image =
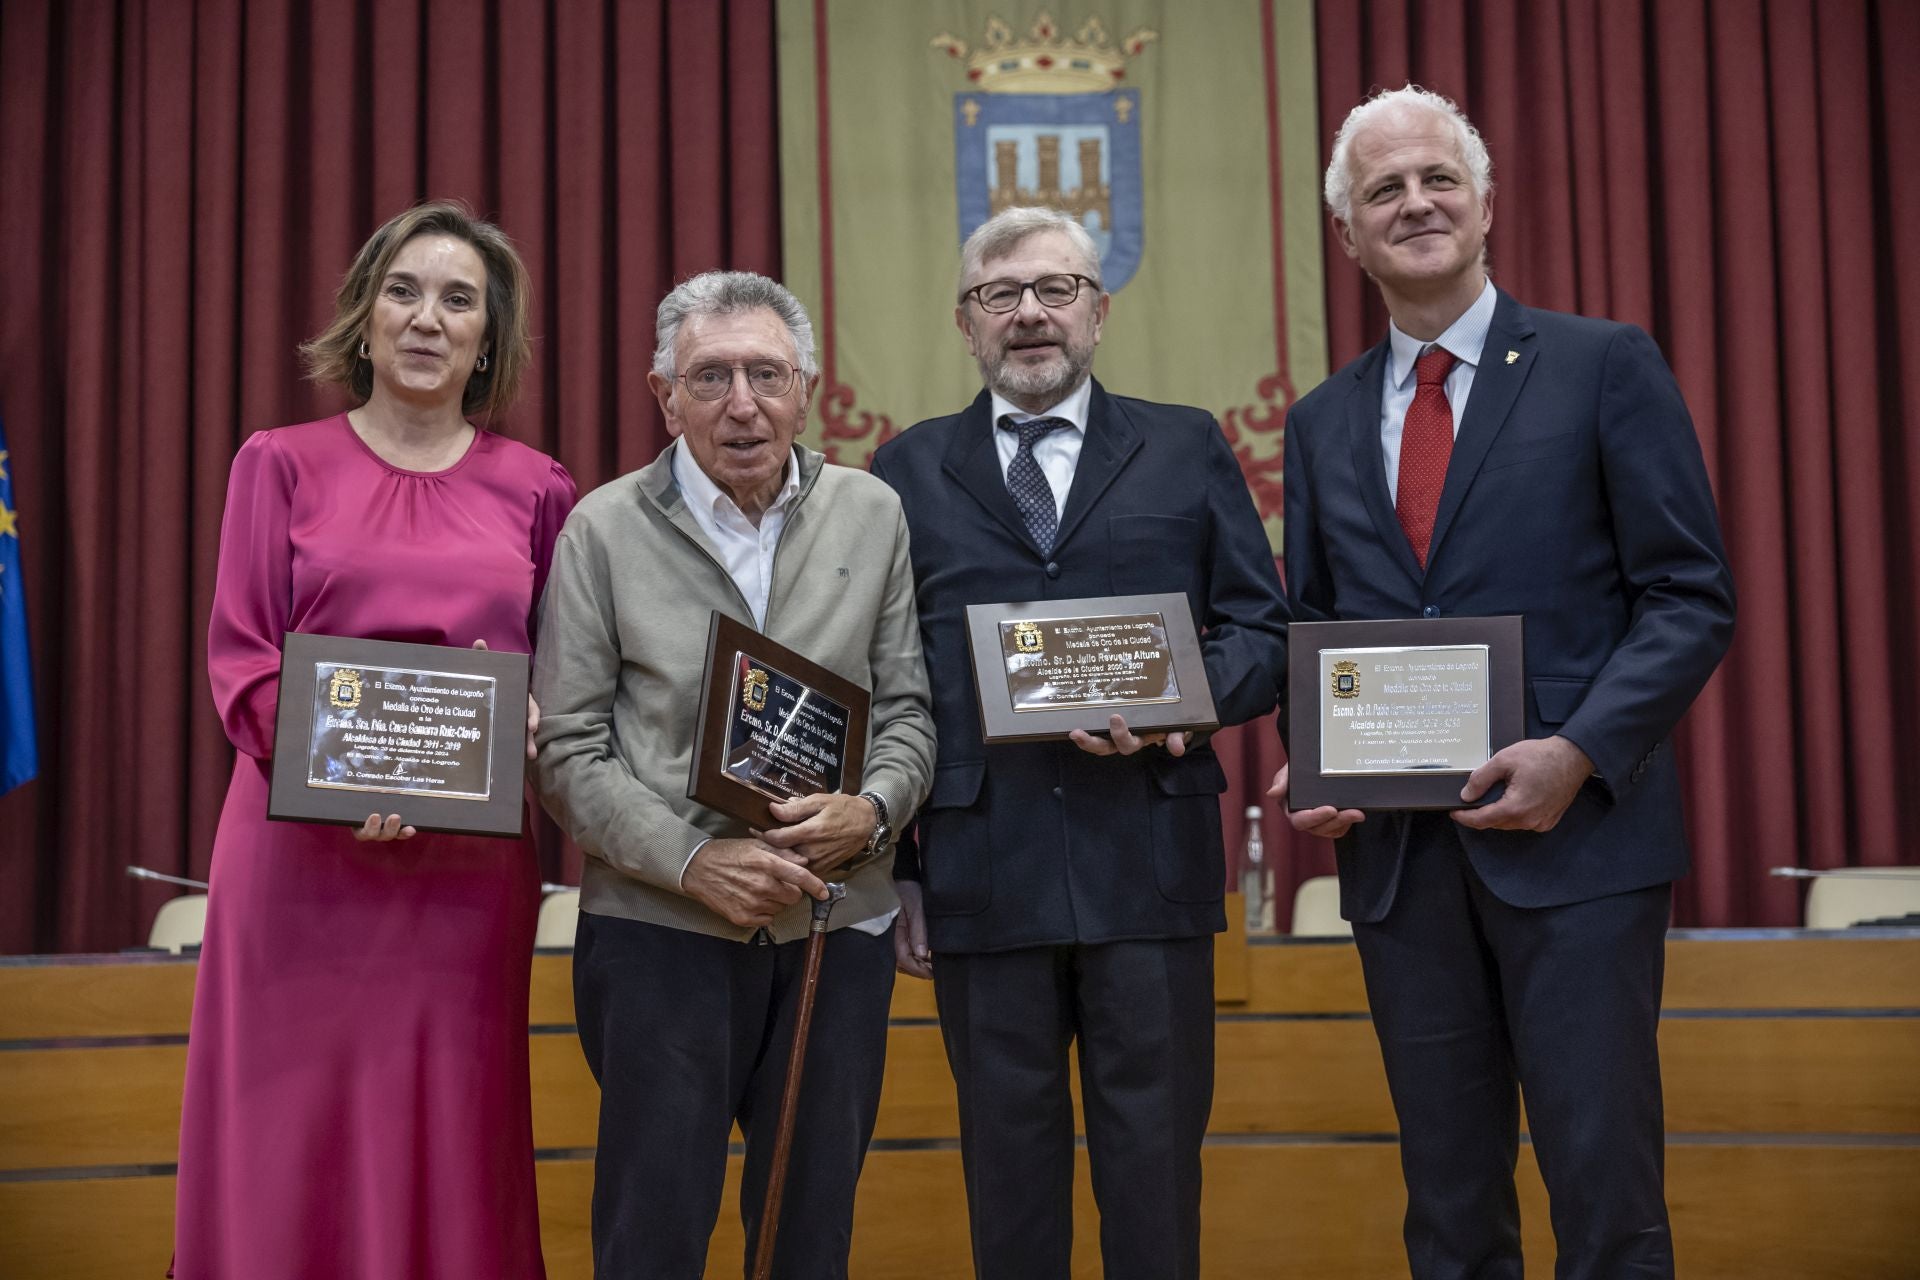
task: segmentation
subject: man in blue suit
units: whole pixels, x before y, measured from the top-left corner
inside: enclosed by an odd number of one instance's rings
[[[1211,1105],[1213,1070],[1212,935],[1224,928],[1220,796],[1226,780],[1212,749],[1181,734],[1133,733],[1117,714],[1100,737],[1076,731],[1070,741],[984,746],[964,615],[967,604],[1182,592],[1191,607],[1219,720],[1232,725],[1270,711],[1284,664],[1284,607],[1269,545],[1233,454],[1209,413],[1109,395],[1089,374],[1109,305],[1093,240],[1074,219],[1047,209],[1007,209],[977,230],[964,247],[957,321],[987,386],[964,412],[920,423],[876,452],[872,471],[898,491],[907,517],[938,746],[935,784],[895,868],[902,907],[894,938],[901,971],[933,980],[950,1065],[956,1081],[976,1275],[1011,1280],[1064,1280],[1069,1275],[1075,1138],[1067,1054],[1077,1040],[1087,1139],[1106,1276],[1171,1280],[1199,1275],[1200,1150]]]
[[[1286,443],[1286,578],[1295,620],[1524,615],[1527,735],[1469,775],[1455,813],[1292,812],[1295,827],[1337,839],[1342,905],[1353,925],[1401,1134],[1408,1254],[1416,1280],[1505,1280],[1523,1274],[1516,1194],[1517,1082],[1551,1205],[1560,1280],[1674,1275],[1663,1183],[1663,1128],[1656,1040],[1671,882],[1688,867],[1671,733],[1727,649],[1734,617],[1733,590],[1700,448],[1674,379],[1650,338],[1631,326],[1528,309],[1492,285],[1485,270],[1492,169],[1481,137],[1448,100],[1412,87],[1379,95],[1351,112],[1336,138],[1326,198],[1346,252],[1376,281],[1393,321],[1388,339],[1304,397],[1289,414]]]

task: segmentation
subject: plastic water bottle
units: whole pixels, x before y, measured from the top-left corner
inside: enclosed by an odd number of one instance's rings
[[[1272,866],[1266,859],[1261,827],[1262,811],[1259,806],[1249,806],[1246,811],[1247,833],[1240,885],[1244,900],[1246,929],[1248,933],[1273,933],[1275,928],[1274,879]]]

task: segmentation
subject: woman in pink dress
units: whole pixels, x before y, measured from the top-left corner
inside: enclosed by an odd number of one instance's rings
[[[315,379],[345,385],[359,407],[328,420],[255,433],[232,464],[209,637],[211,690],[238,756],[213,849],[209,911],[189,1043],[177,1197],[176,1276],[181,1280],[480,1280],[541,1278],[528,1077],[526,1012],[539,880],[532,842],[416,833],[405,813],[370,813],[362,828],[266,821],[282,634],[292,631],[526,652],[555,537],[576,496],[572,480],[554,459],[466,421],[503,406],[529,363],[526,271],[505,235],[456,203],[420,205],[385,224],[360,251],[339,292],[335,323],[302,350]]]

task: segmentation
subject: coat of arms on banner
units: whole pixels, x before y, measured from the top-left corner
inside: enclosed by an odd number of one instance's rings
[[[1140,263],[1144,242],[1139,90],[1119,87],[1127,61],[1158,36],[1144,27],[1114,46],[1098,18],[1089,18],[1071,38],[1065,37],[1048,14],[1041,13],[1023,39],[997,17],[988,22],[984,41],[976,50],[947,34],[932,43],[967,64],[971,88],[954,97],[954,127],[960,240],[996,213],[1013,206],[1040,205],[1069,213],[1083,224],[1098,245],[1104,288],[1115,293],[1129,281]]]

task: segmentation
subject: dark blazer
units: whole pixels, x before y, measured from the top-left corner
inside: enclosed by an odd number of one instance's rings
[[[1296,620],[1524,615],[1528,737],[1564,735],[1591,756],[1597,770],[1551,833],[1459,830],[1480,879],[1502,900],[1522,908],[1563,905],[1672,881],[1689,866],[1670,734],[1731,641],[1735,596],[1700,447],[1673,377],[1652,339],[1635,326],[1527,309],[1502,291],[1455,443],[1423,575],[1397,522],[1385,479],[1380,434],[1385,342],[1322,383],[1289,412],[1286,437],[1285,559],[1289,601]],[[1391,907],[1411,824],[1404,815],[1375,814],[1337,843],[1343,911],[1352,921],[1378,921]]]
[[[896,864],[896,876],[922,879],[931,946],[937,951],[990,951],[1035,945],[1203,935],[1223,929],[1224,866],[1218,800],[1227,783],[1215,754],[1204,744],[1177,759],[1154,747],[1127,758],[1091,756],[1065,741],[985,747],[964,628],[967,604],[1177,591],[1188,595],[1221,723],[1240,723],[1272,710],[1284,666],[1285,610],[1270,548],[1233,453],[1212,417],[1202,410],[1110,396],[1095,382],[1084,442],[1051,556],[1037,550],[1007,490],[992,437],[989,397],[984,391],[964,412],[918,424],[877,451],[871,470],[899,493],[908,521],[938,745],[935,782],[918,821],[918,859],[909,844]]]

